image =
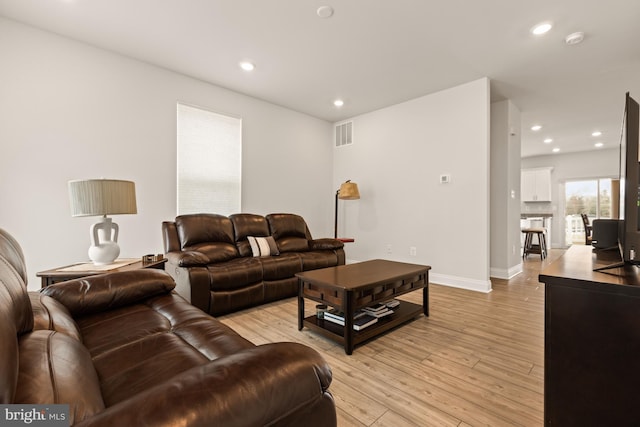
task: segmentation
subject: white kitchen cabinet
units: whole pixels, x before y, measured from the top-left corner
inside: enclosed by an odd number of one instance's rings
[[[534,169],[523,169],[521,172],[521,201],[526,202],[551,202],[551,172],[552,168],[536,168]]]

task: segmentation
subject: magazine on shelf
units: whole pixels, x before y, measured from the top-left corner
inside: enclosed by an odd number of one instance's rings
[[[397,307],[400,303],[399,301],[394,299],[380,303],[377,303],[373,305],[363,308],[362,311],[375,317],[379,318],[387,316],[393,314],[393,308]]]
[[[354,321],[353,330],[360,330],[365,328],[377,322],[379,318],[363,313],[359,313],[356,318],[354,315]],[[343,326],[345,325],[344,317],[340,317],[334,314],[327,316],[328,311],[325,315],[324,319],[330,322]]]
[[[387,310],[387,305],[383,303],[377,303],[373,305],[363,308],[363,311],[365,311],[373,313]]]
[[[364,311],[368,314],[377,318],[381,318],[392,314],[395,312],[393,310],[386,308],[385,309],[380,311],[374,312],[370,312],[366,310],[362,310]]]
[[[400,305],[400,301],[396,299],[392,299],[392,300],[387,301],[384,303],[388,308],[393,309]]]
[[[369,314],[373,314],[384,313],[391,310],[384,304],[380,304],[379,306],[371,307],[364,307],[361,311],[365,312]]]
[[[365,315],[354,320],[354,324],[353,326],[354,330],[360,330],[365,328],[371,325],[376,323],[378,320],[375,316]]]
[[[335,319],[344,322],[344,313],[335,309],[334,309],[324,313],[325,320],[326,319]],[[359,311],[354,314],[354,319],[356,319],[360,317],[365,315],[366,313]]]

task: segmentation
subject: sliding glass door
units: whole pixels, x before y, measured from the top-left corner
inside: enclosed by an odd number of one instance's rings
[[[582,219],[581,214],[587,214],[590,223],[597,218],[611,218],[612,212],[612,181],[609,177],[608,178],[595,179],[576,181],[567,181],[565,184],[565,242],[567,246],[574,244],[585,244],[585,231]]]

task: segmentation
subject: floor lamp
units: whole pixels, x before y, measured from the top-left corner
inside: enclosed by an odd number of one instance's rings
[[[334,228],[334,238],[337,238],[338,231],[338,199],[347,200],[353,200],[360,199],[360,196],[358,188],[357,183],[351,182],[351,180],[347,180],[347,181],[341,184],[340,188],[336,191],[335,198],[335,205]]]
[[[91,246],[88,251],[90,260],[96,265],[110,264],[119,256],[120,249],[117,243],[119,228],[107,215],[122,214],[137,214],[135,190],[135,184],[130,181],[101,179],[90,179],[69,181],[68,185],[72,212],[72,216],[102,216],[102,220],[92,225],[90,229]]]

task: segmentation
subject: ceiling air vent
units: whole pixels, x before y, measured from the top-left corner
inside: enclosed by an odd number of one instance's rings
[[[335,136],[335,146],[338,147],[352,144],[353,140],[353,122],[346,122],[335,126],[336,131]]]

